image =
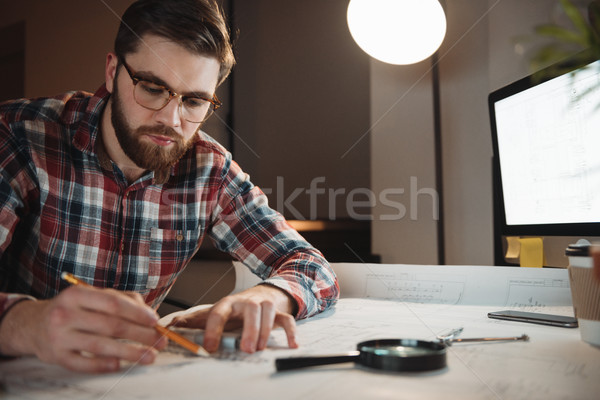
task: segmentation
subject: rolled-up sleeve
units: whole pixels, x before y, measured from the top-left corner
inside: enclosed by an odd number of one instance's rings
[[[295,299],[298,307],[296,317],[298,319],[309,317],[325,310],[334,305],[339,297],[339,288],[335,274],[322,253],[309,244],[302,236],[287,223],[281,214],[269,207],[267,198],[261,190],[250,182],[249,178],[227,153],[222,168],[221,184],[211,216],[210,235],[217,248],[232,255],[236,259],[243,263],[266,283],[282,289]]]

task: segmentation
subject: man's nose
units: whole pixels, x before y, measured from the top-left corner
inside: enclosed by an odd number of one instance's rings
[[[174,127],[179,127],[181,124],[181,118],[180,107],[181,109],[180,101],[180,97],[173,97],[165,107],[160,110],[156,111],[156,120],[161,123],[167,126]]]

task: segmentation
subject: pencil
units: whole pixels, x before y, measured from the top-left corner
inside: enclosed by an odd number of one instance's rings
[[[155,325],[154,327],[157,331],[171,340],[195,354],[199,356],[203,356],[207,357],[211,355],[200,345],[196,343],[192,342],[184,337],[172,331],[167,328],[160,325]],[[77,285],[90,287],[90,285],[71,274],[72,273],[64,272],[61,274],[61,278],[67,282],[73,285]]]

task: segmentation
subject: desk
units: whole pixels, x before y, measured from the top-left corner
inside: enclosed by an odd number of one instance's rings
[[[208,359],[163,352],[153,366],[124,365],[120,373],[100,376],[69,373],[60,367],[44,364],[32,357],[0,363],[0,377],[3,387],[0,397],[10,399],[35,398],[68,400],[73,399],[198,399],[328,399],[462,399],[597,399],[600,392],[600,350],[581,341],[578,330],[487,319],[487,312],[507,307],[501,306],[409,302],[390,299],[359,298],[343,297],[335,308],[317,316],[298,323],[298,337],[301,347],[294,350],[286,349],[283,331],[273,331],[268,350],[255,354],[223,353],[216,358]],[[412,338],[433,340],[437,334],[460,326],[465,327],[461,337],[498,336],[518,336],[526,332],[532,339],[528,342],[454,344],[448,350],[448,367],[442,370],[423,373],[397,373],[374,371],[348,363],[280,373],[275,372],[274,358],[310,354],[329,354],[353,350],[359,341],[376,338]],[[511,308],[572,315],[572,306],[535,304]],[[446,272],[451,272],[453,267],[444,267]]]

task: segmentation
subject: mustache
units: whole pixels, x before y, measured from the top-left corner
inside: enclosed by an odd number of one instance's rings
[[[181,142],[181,137],[175,131],[175,130],[167,126],[162,125],[160,126],[142,126],[136,129],[136,132],[139,136],[144,135],[157,135],[167,137],[177,142]]]

